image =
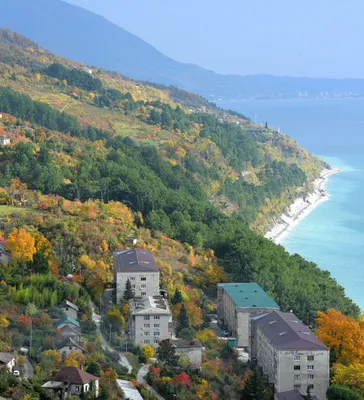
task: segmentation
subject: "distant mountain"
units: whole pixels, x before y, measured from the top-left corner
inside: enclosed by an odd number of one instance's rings
[[[364,95],[364,80],[345,80],[275,77],[266,75],[242,76],[218,74],[195,65],[178,62],[164,55],[148,43],[102,17],[81,8],[59,0],[1,0],[0,26],[20,33],[39,43],[43,47],[66,57],[80,60],[86,64],[116,70],[125,75],[137,80],[144,80],[177,86],[210,97],[284,97],[305,96],[323,96]]]

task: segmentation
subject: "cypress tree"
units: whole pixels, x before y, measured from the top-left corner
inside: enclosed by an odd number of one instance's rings
[[[186,310],[184,304],[182,304],[178,319],[178,331],[183,330],[181,329],[189,328],[189,322]]]
[[[270,400],[273,398],[271,389],[264,379],[259,369],[254,369],[250,377],[246,382],[243,390],[241,400]]]
[[[130,280],[128,279],[126,283],[124,294],[124,299],[127,301],[131,300],[134,296],[134,292],[132,288]]]
[[[182,295],[179,289],[177,288],[174,295],[171,300],[171,302],[174,306],[175,305],[182,302],[183,300]]]

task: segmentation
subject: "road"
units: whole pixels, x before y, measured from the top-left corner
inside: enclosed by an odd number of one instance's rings
[[[32,378],[34,375],[34,369],[32,365],[26,356],[24,358],[24,378],[27,379]]]
[[[126,368],[127,368],[129,373],[132,371],[132,367],[127,358],[121,353],[109,346],[102,334],[100,327],[101,317],[100,315],[95,313],[95,308],[93,304],[92,305],[90,304],[93,311],[92,316],[92,320],[95,322],[97,331],[100,336],[102,340],[102,346],[104,350],[111,352],[116,352],[118,353],[120,357],[118,361],[119,363],[120,364]]]
[[[146,381],[144,377],[146,376],[149,370],[150,366],[150,364],[147,364],[140,368],[137,375],[137,379],[138,383],[143,384],[148,391],[158,399],[161,400],[166,400],[156,392]]]

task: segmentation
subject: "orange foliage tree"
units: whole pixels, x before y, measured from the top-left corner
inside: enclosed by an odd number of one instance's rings
[[[33,256],[36,251],[35,240],[33,236],[28,232],[21,228],[20,229],[14,228],[7,238],[6,243],[7,248],[11,251],[12,257],[16,262],[22,263],[33,260]]]
[[[319,326],[317,329],[316,333],[318,337],[324,344],[330,348],[331,356],[333,362],[338,362],[344,364],[349,364],[355,362],[364,364],[364,325],[363,320],[357,321],[354,318],[346,316],[334,309],[329,309],[326,313],[322,312],[318,312],[318,317],[316,320]]]

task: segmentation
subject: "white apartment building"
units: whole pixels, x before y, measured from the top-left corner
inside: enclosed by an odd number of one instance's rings
[[[311,390],[311,394],[316,396],[317,400],[326,400],[326,391],[329,386],[329,349],[292,313],[285,313],[277,311],[252,317],[250,321],[251,327],[251,359],[256,361],[275,388],[276,399],[280,398],[278,394],[284,392],[298,391],[305,396],[308,385]]]
[[[250,345],[249,338],[249,320],[250,316],[275,310],[279,310],[279,307],[267,293],[256,283],[222,283],[217,285],[217,294],[218,316],[219,323],[230,332],[231,336],[236,338],[238,347],[247,347]]]
[[[136,297],[147,297],[159,295],[159,278],[160,276],[159,269],[151,252],[144,249],[132,248],[134,249],[120,251],[114,253],[114,279],[116,287],[116,296],[117,304],[123,298],[127,281],[129,280]]]
[[[130,301],[130,309],[131,317],[129,320],[129,326],[131,338],[139,345],[146,344],[157,347],[160,341],[171,338],[172,336],[172,314],[166,300],[163,296],[159,295],[158,296],[142,297],[137,297]]]

